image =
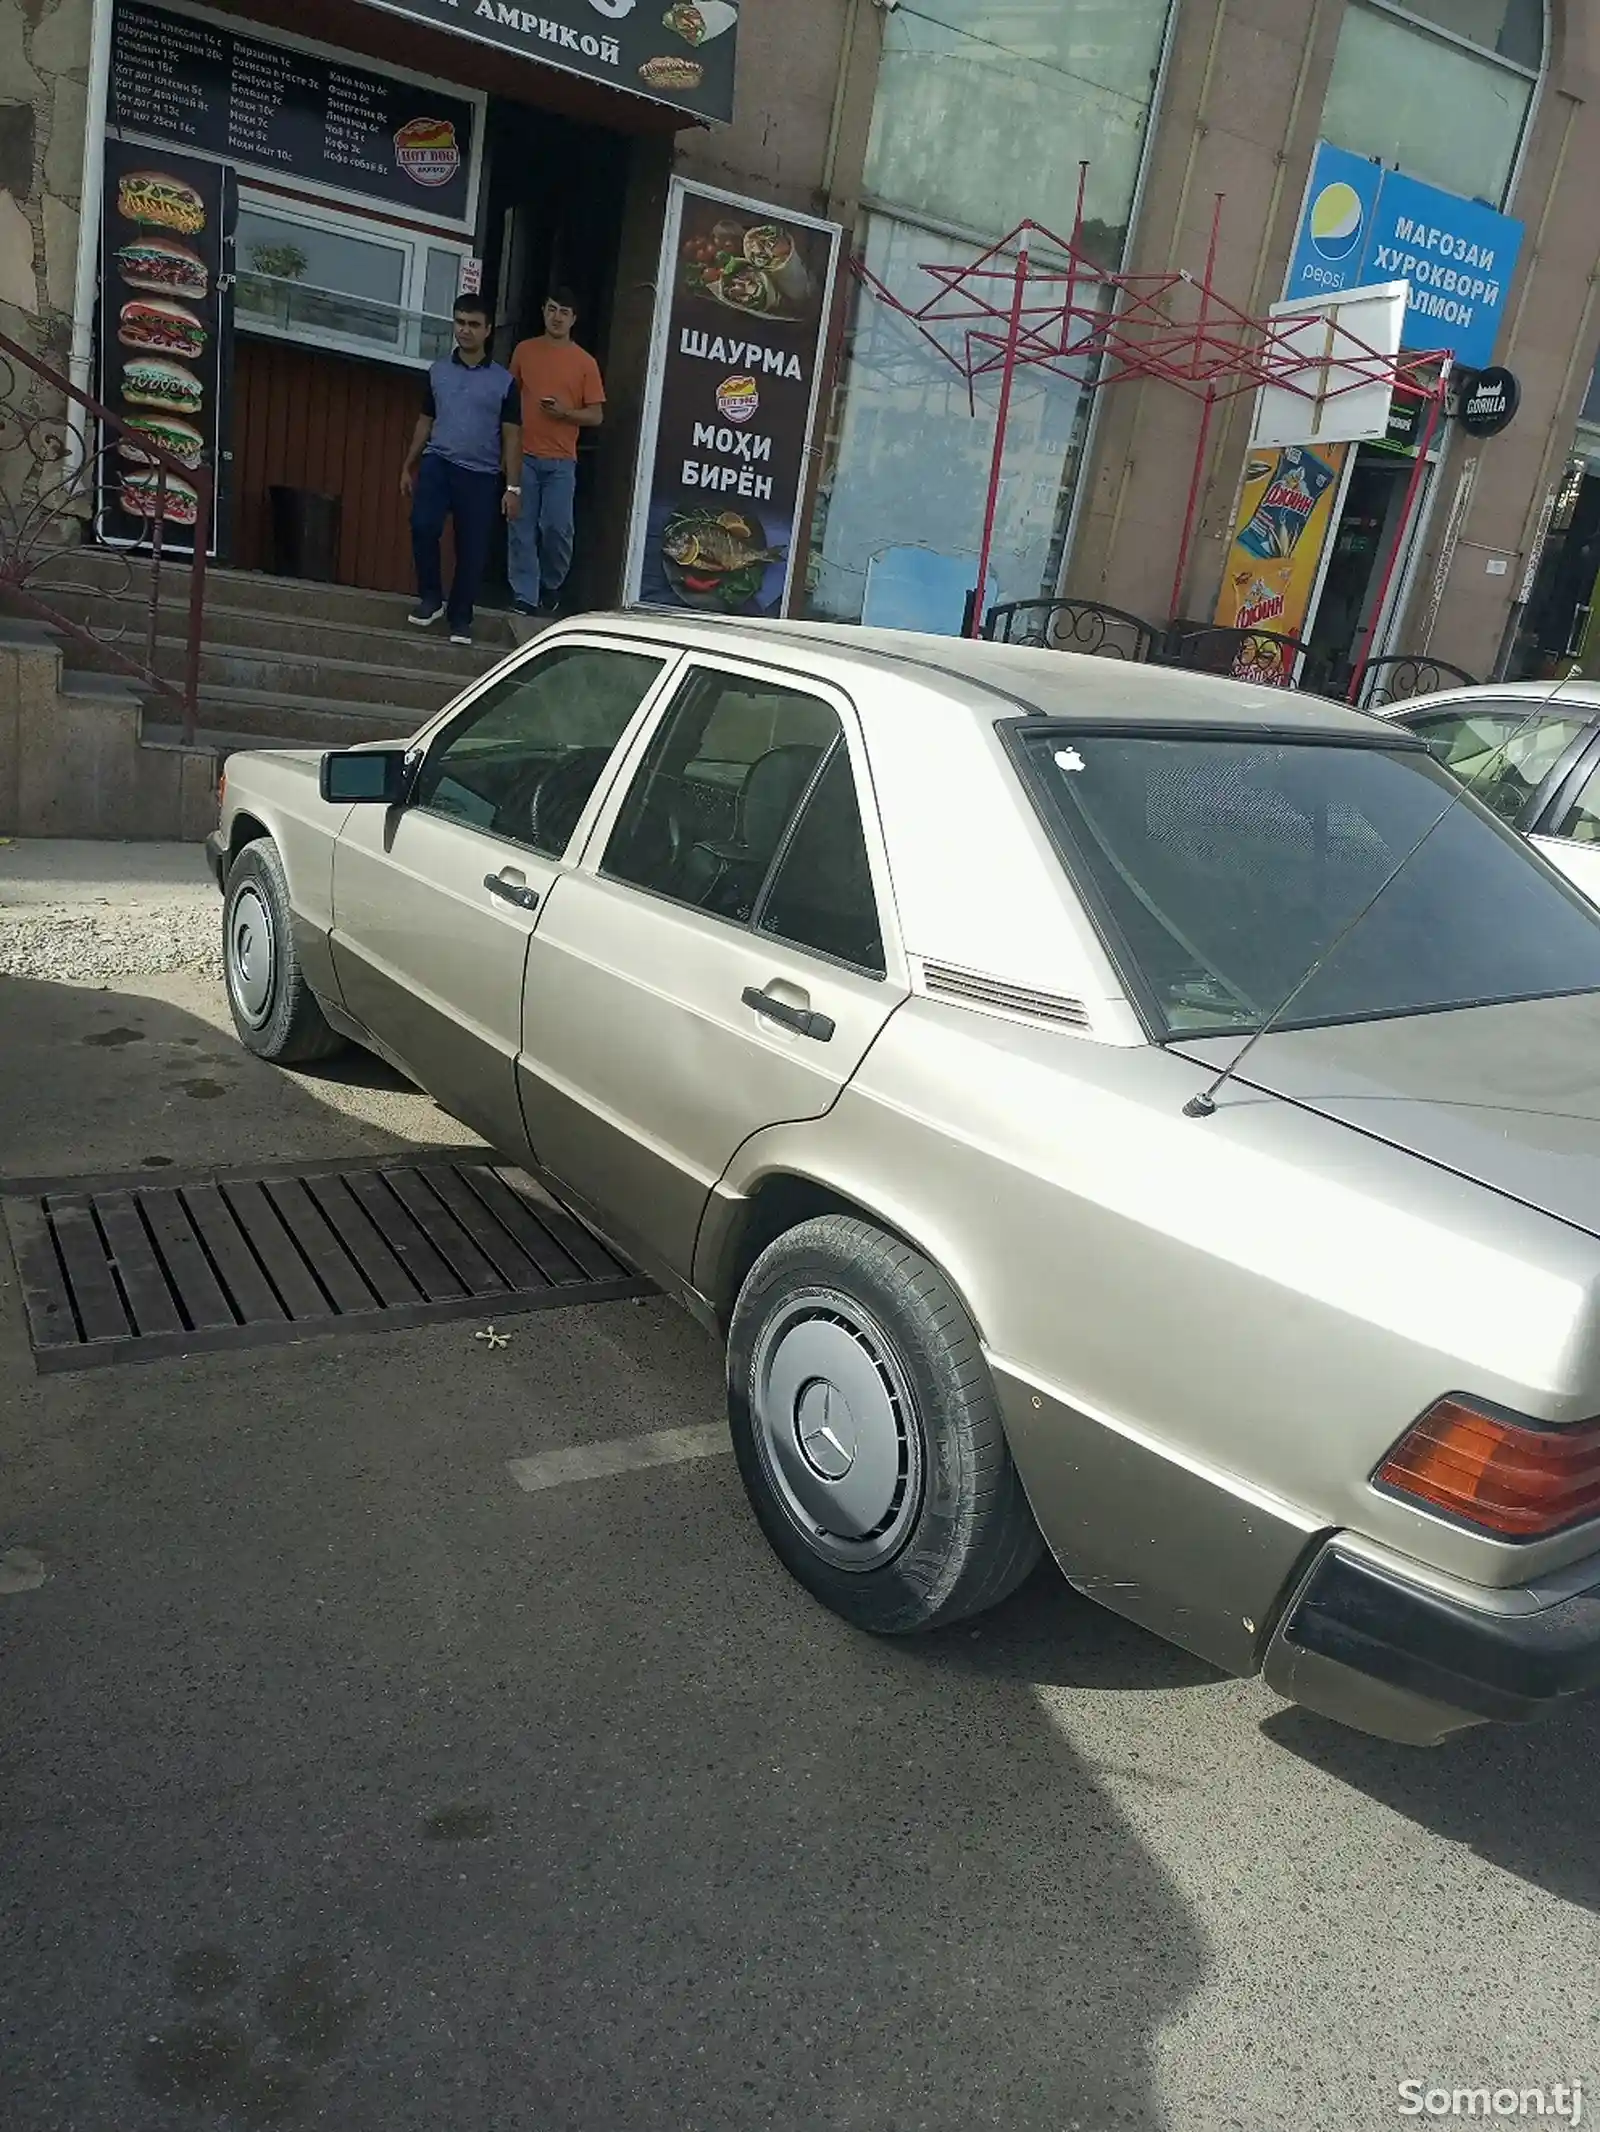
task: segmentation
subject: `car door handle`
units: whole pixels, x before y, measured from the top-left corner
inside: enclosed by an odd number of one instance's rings
[[[538,909],[540,901],[539,893],[518,882],[510,880],[501,875],[489,874],[484,877],[484,886],[491,893],[525,911],[532,912]]]
[[[793,1006],[754,986],[744,988],[742,1002],[761,1015],[814,1040],[825,1042],[832,1040],[836,1026],[832,1018],[810,1009]]]

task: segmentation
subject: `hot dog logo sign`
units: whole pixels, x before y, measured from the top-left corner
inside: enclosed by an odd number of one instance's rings
[[[449,184],[461,169],[462,155],[454,123],[423,115],[408,122],[394,134],[397,163],[413,181],[424,187],[433,188]]]

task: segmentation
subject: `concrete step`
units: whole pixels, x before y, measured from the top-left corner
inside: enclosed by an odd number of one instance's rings
[[[378,629],[404,628],[404,615],[412,603],[411,596],[211,566],[206,571],[206,604],[214,602],[282,616],[297,622],[311,620]],[[72,585],[148,599],[150,572],[149,560],[106,549],[81,546],[54,567],[52,574],[56,586]],[[186,601],[190,576],[187,564],[167,560],[161,571],[163,600]],[[479,618],[486,626],[492,618],[485,612]]]
[[[197,727],[192,744],[185,741],[181,725],[156,722],[147,717],[141,725],[140,745],[157,749],[182,749],[190,747],[214,754],[220,766],[232,753],[256,750],[268,744],[258,735],[218,731],[208,727]]]
[[[469,677],[419,673],[405,665],[377,666],[360,662],[300,657],[291,651],[280,654],[247,648],[202,647],[200,662],[201,692],[240,691],[274,700],[331,702],[357,711],[373,704],[404,720],[412,731],[459,693]],[[68,671],[74,676],[92,674],[123,675],[111,648],[68,638],[62,648]],[[173,682],[182,683],[187,671],[187,645],[181,638],[161,636],[155,644],[154,672]],[[142,639],[128,645],[129,655],[143,661],[149,649]]]
[[[340,747],[371,740],[408,740],[423,721],[413,710],[403,706],[351,702],[308,696],[284,696],[276,691],[239,687],[212,686],[201,688],[197,724],[207,731],[231,735],[239,747],[303,746]],[[163,726],[178,724],[171,706],[157,699],[147,699],[147,719]]]
[[[440,629],[423,631],[405,624],[385,629],[305,618],[290,621],[280,614],[208,599],[203,620],[203,641],[209,648],[254,650],[380,666],[400,665],[461,687],[509,653],[516,641],[499,617],[479,623],[480,641],[470,648],[453,646]],[[58,594],[53,603],[61,613],[109,638],[119,630],[125,648],[145,643],[148,608],[134,597],[78,588]],[[183,610],[175,601],[162,609],[163,634],[182,635]]]
[[[250,648],[202,647],[200,666],[201,690],[236,689],[265,692],[282,699],[318,699],[356,706],[375,704],[408,712],[413,728],[444,706],[466,685],[463,678],[420,673],[403,663],[382,666],[343,660],[300,656],[293,652],[273,653]],[[154,671],[174,680],[182,679],[188,649],[180,639],[163,639],[157,641]]]

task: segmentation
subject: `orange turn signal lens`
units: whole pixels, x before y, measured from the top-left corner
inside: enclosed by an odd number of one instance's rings
[[[1542,1537],[1600,1515],[1600,1421],[1545,1428],[1518,1425],[1483,1413],[1457,1399],[1443,1399],[1409,1430],[1378,1471],[1377,1481],[1498,1535],[1511,1538]]]

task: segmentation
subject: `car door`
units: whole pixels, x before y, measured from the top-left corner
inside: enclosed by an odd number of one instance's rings
[[[1600,903],[1600,735],[1591,735],[1589,746],[1544,802],[1529,837],[1533,844],[1593,901]]]
[[[1439,760],[1502,820],[1526,833],[1547,793],[1569,770],[1590,737],[1590,713],[1585,709],[1545,711],[1537,699],[1474,697],[1437,710],[1405,716],[1399,721],[1423,739]]]
[[[635,742],[633,768],[602,816],[583,864],[554,885],[530,945],[520,1080],[528,1128],[539,1163],[645,1259],[687,1278],[708,1197],[740,1144],[762,1127],[826,1113],[909,988],[891,920],[887,875],[855,715],[844,698],[734,661],[691,660],[652,733]]]
[[[492,679],[431,741],[403,808],[354,807],[334,848],[332,953],[345,1004],[385,1050],[447,1108],[507,1152],[525,1149],[515,1075],[527,946],[537,913],[618,749],[668,665],[669,653],[619,639],[569,638]]]

